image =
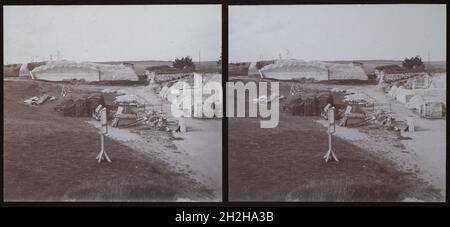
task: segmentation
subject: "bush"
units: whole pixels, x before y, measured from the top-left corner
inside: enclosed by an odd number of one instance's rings
[[[403,60],[402,65],[405,68],[410,69],[408,70],[415,69],[424,69],[424,64],[422,60],[419,56],[415,56],[417,57],[406,58]]]

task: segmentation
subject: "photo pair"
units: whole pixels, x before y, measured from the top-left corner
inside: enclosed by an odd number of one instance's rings
[[[447,4],[306,4],[258,5],[220,4],[79,5],[3,5],[3,198],[2,205],[26,204],[47,202],[73,204],[112,202],[188,206],[198,204],[218,206],[246,203],[287,205],[323,203],[343,204],[347,203],[446,204],[446,106]],[[265,212],[264,221],[272,216]]]

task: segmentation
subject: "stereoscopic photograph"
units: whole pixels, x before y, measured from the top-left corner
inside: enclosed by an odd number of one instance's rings
[[[3,6],[3,135],[3,197],[5,202],[183,202],[284,202],[400,202],[417,203],[446,201],[446,4],[308,5],[223,5],[194,5],[15,5]],[[208,214],[191,214],[184,211],[172,214],[177,222],[220,220]],[[242,213],[231,211],[231,215],[222,212],[227,221]],[[228,75],[222,75],[222,64],[228,65]],[[222,24],[228,24],[227,32],[222,35]],[[278,217],[268,210],[263,216]],[[221,15],[228,8],[228,16]]]
[[[446,5],[386,5],[287,5],[229,6],[229,67],[227,99],[236,102],[227,106],[228,122],[229,201],[301,202],[445,202],[446,177]]]
[[[3,191],[4,201],[136,201],[140,202],[153,201],[173,202],[222,201],[222,96],[216,85],[221,86],[221,29],[221,5],[131,5],[79,6],[3,6],[3,16],[4,64],[3,68],[4,148]]]

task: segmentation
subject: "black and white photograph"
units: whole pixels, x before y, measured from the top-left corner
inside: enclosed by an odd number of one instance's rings
[[[240,117],[228,117],[228,164],[229,201],[284,202],[445,202],[446,185],[446,5],[380,4],[376,5],[229,5],[229,38],[228,81],[234,83],[233,89],[227,89],[227,103],[231,98],[237,102],[236,108],[245,107]],[[272,122],[267,128],[260,122],[269,117]],[[270,114],[262,114],[264,109],[270,109]]]
[[[218,202],[222,201],[222,119],[219,114],[222,108],[221,96],[205,93],[202,83],[221,84],[221,36],[221,5],[90,5],[40,6],[3,6],[3,34],[4,60],[3,74],[4,114],[3,193],[5,201],[14,202],[62,202]],[[200,98],[193,97],[200,90]]]
[[[448,207],[447,130],[447,4],[443,1],[355,1],[351,2],[321,1],[228,0],[212,1],[129,1],[125,2],[83,1],[6,1],[3,5],[3,131],[1,207],[146,207],[143,216],[134,211],[132,221],[139,217],[152,224],[265,224],[304,223],[316,218],[304,207]],[[362,217],[353,210],[342,215],[325,211],[328,221],[346,218]],[[367,218],[388,217],[408,218],[395,212],[380,215],[366,210]],[[110,210],[101,220],[124,218]],[[34,211],[36,218],[23,214],[30,220],[45,219]],[[87,211],[97,219],[101,213]],[[54,212],[47,212],[46,216],[55,217]]]

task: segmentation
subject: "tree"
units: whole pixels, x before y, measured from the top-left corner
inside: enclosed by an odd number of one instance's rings
[[[412,69],[424,68],[424,64],[422,60],[419,56],[415,56],[417,57],[406,58],[403,60],[402,65],[403,67],[411,70]]]
[[[191,57],[189,56],[188,56],[180,59],[176,58],[173,63],[173,67],[181,70],[184,69],[190,68],[191,69],[195,69],[195,67]]]

